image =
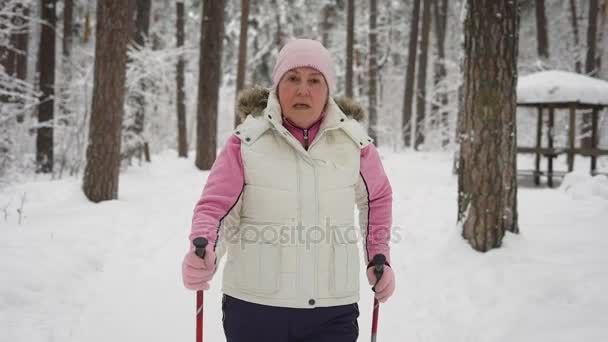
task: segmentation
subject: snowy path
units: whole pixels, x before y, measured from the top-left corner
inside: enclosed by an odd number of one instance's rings
[[[590,196],[591,190],[578,192],[578,200],[561,190],[520,188],[520,236],[507,235],[503,248],[481,256],[464,244],[454,223],[456,212],[456,179],[450,174],[451,158],[448,154],[407,153],[399,155],[386,154],[385,165],[395,192],[393,263],[397,269],[397,292],[390,302],[381,307],[379,341],[608,341],[608,297],[603,292],[608,285],[608,197]],[[83,200],[77,179],[50,182],[40,181],[24,184],[0,195],[0,207],[11,199],[13,208],[23,192],[27,193],[25,224],[17,225],[14,212],[6,221],[0,216],[0,342],[41,341],[194,341],[194,294],[182,288],[179,264],[185,250],[192,209],[205,181],[205,175],[195,170],[192,161],[175,160],[171,152],[156,157],[152,166],[134,167],[121,176],[120,200],[96,205]],[[207,341],[224,341],[221,323],[219,282],[215,281],[206,296],[205,336]],[[363,287],[360,323],[362,342],[369,339],[371,312],[371,294]]]

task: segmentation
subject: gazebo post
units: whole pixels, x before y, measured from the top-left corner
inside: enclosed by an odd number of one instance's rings
[[[536,148],[539,149],[541,148],[542,136],[542,126],[543,116],[542,105],[539,105],[538,108],[537,124],[536,131]],[[535,154],[535,163],[534,182],[536,186],[540,185],[540,152],[537,150]]]
[[[568,171],[572,173],[574,166],[574,156],[576,129],[576,119],[575,121],[576,104],[571,102],[570,106],[569,117],[569,150],[567,155],[568,161]]]
[[[547,134],[548,140],[548,147],[549,153],[547,156],[547,181],[549,187],[553,187],[553,157],[554,153],[553,149],[554,117],[554,106],[549,104],[549,109],[548,130]]]
[[[597,155],[595,154],[598,143],[598,107],[593,107],[592,112],[592,121],[591,152],[591,175],[595,175],[596,171],[596,164]]]

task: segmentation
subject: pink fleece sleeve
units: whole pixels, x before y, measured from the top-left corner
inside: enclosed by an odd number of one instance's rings
[[[392,221],[392,189],[388,178],[385,173],[379,154],[375,146],[371,144],[361,150],[360,165],[360,175],[364,184],[365,192],[359,197],[358,204],[360,211],[360,223],[367,225],[362,227],[366,236],[365,243],[365,249],[367,261],[370,262],[375,255],[380,253],[384,254],[390,263],[390,245],[389,247]]]
[[[191,240],[197,237],[203,237],[207,238],[209,245],[215,248],[220,227],[223,219],[227,216],[237,203],[241,195],[244,184],[244,176],[243,165],[240,151],[241,145],[240,139],[235,136],[231,136],[214,163],[211,169],[201,196],[194,209],[190,239]]]

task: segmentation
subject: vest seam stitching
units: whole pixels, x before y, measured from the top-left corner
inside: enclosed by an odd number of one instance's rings
[[[367,207],[368,205],[367,214],[366,230],[365,245],[365,251],[367,255],[367,260],[371,260],[369,258],[369,252],[368,247],[369,247],[368,243],[369,237],[370,217],[370,213],[371,207],[370,203],[369,190],[367,183],[364,176],[363,176],[362,172],[359,172],[360,175],[363,182],[365,186],[367,197]]]
[[[244,189],[245,183],[243,183],[241,190],[236,200],[232,205],[230,208],[219,221],[218,224],[216,231],[216,239],[214,245],[214,252],[215,252],[219,239],[219,232],[223,221],[232,211],[236,205],[239,201],[243,193]]]

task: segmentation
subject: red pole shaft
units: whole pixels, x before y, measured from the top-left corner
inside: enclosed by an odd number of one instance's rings
[[[375,297],[374,299],[373,317],[372,320],[372,330],[371,341],[374,342],[376,341],[377,330],[378,324],[379,304],[379,302]]]
[[[203,342],[203,291],[197,291],[197,299],[196,303],[197,307],[196,314],[196,342]]]

